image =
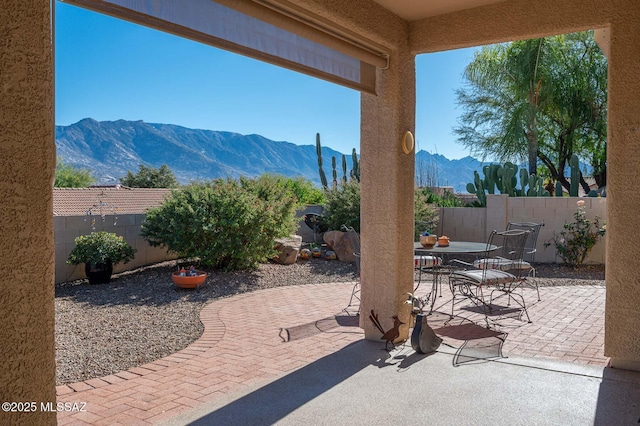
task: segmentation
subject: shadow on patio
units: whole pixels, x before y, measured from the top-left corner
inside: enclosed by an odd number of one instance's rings
[[[640,374],[552,361],[530,365],[527,359],[513,358],[507,360],[469,364],[455,369],[451,362],[452,354],[437,352],[431,356],[416,354],[407,347],[400,347],[388,355],[377,342],[358,341],[265,385],[235,393],[174,417],[163,425],[191,425],[336,424],[486,424],[496,425],[519,424],[563,425],[606,424],[634,424],[640,415],[640,409],[635,402],[640,396]]]

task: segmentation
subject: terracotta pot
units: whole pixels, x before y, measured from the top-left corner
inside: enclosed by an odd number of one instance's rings
[[[423,247],[428,248],[433,247],[436,243],[437,239],[437,235],[430,235],[426,236],[422,235],[420,237],[420,242]]]
[[[174,283],[177,287],[190,289],[199,287],[201,285],[205,282],[207,275],[204,271],[196,270],[197,275],[193,276],[180,276],[180,271],[176,271],[172,273],[172,279]]]
[[[89,263],[85,263],[85,273],[88,279],[90,284],[104,284],[109,282],[113,272],[113,266],[111,261],[107,261],[106,263],[99,263],[95,264]]]

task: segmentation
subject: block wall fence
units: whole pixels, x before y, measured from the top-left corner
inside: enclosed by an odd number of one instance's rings
[[[485,242],[491,231],[505,229],[509,221],[518,222],[544,222],[545,226],[541,229],[537,243],[536,262],[551,263],[561,261],[556,257],[554,246],[545,248],[544,243],[553,237],[554,232],[560,232],[564,224],[573,221],[578,199],[585,201],[587,217],[593,219],[596,215],[606,221],[606,198],[546,197],[509,197],[505,195],[487,195],[487,208],[440,208],[440,221],[436,232],[440,235],[447,235],[451,240]],[[104,222],[97,216],[95,227],[96,231],[113,232],[124,237],[126,241],[136,249],[135,257],[130,263],[114,265],[114,272],[117,273],[151,264],[173,259],[178,256],[168,254],[164,249],[150,246],[140,235],[140,228],[145,216],[144,214],[118,215],[116,224],[113,223],[113,216],[106,216]],[[56,272],[56,283],[85,278],[84,265],[68,265],[66,259],[75,245],[74,238],[92,232],[91,223],[82,216],[56,216],[54,220]],[[302,236],[304,242],[314,242],[313,231],[301,220],[305,213],[322,213],[322,206],[309,206],[297,214],[301,219],[298,226],[298,235]],[[603,238],[593,249],[587,258],[586,263],[605,264],[605,244]],[[319,242],[321,236],[316,236]]]
[[[600,216],[601,222],[606,220],[606,198],[572,197],[509,197],[505,195],[487,195],[487,208],[440,208],[440,220],[437,230],[438,235],[446,235],[452,240],[483,242],[487,240],[492,230],[505,230],[509,222],[544,222],[538,237],[535,258],[535,262],[552,263],[562,261],[556,255],[554,246],[544,247],[545,241],[549,241],[553,236],[563,230],[563,224],[575,221],[574,217],[577,207],[577,202],[582,199],[585,203],[585,210],[587,218],[593,220],[595,216]],[[596,245],[586,258],[585,263],[598,264],[605,264],[605,236]]]
[[[114,226],[114,216],[107,215],[103,221],[99,216],[95,217],[95,231],[101,231],[112,232],[122,237],[136,250],[134,259],[126,264],[120,263],[114,266],[114,273],[116,273],[167,260],[176,259],[175,255],[168,254],[165,249],[150,246],[140,235],[140,230],[145,214],[124,214],[117,216],[117,220]],[[84,216],[54,216],[55,263],[55,283],[86,278],[84,270],[84,264],[72,265],[66,263],[69,254],[75,246],[74,239],[81,235],[89,234],[93,231],[90,220]]]
[[[114,226],[114,216],[107,215],[103,222],[100,216],[95,216],[95,231],[103,231],[112,232],[122,237],[133,247],[137,250],[134,259],[126,264],[120,263],[114,266],[114,273],[117,273],[160,262],[176,259],[176,255],[169,254],[164,248],[152,247],[140,236],[141,225],[145,218],[146,214],[123,214],[118,216]],[[54,216],[55,263],[55,284],[63,282],[86,278],[84,271],[84,264],[78,265],[70,265],[66,263],[69,254],[75,246],[74,239],[79,236],[91,233],[92,229],[90,218],[84,216]],[[302,236],[304,242],[314,242],[313,231],[303,222],[302,217],[308,213],[322,214],[323,206],[311,205],[296,213],[300,218],[298,226],[298,235]],[[321,242],[321,236],[316,236],[317,240]]]

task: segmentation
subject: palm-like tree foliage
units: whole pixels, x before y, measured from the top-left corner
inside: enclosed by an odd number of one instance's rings
[[[460,141],[475,154],[488,155],[502,161],[514,159],[521,160],[528,159],[530,173],[536,173],[538,141],[538,117],[541,105],[545,99],[543,84],[544,77],[543,54],[544,39],[537,39],[505,44],[486,46],[480,50],[465,70],[465,75],[468,85],[463,89],[457,91],[458,101],[465,108],[460,127],[453,129]]]
[[[568,183],[564,176],[564,170],[572,153],[590,160],[599,186],[606,184],[606,83],[607,62],[593,38],[592,31],[574,34],[521,41],[483,47],[467,67],[464,74],[467,84],[457,92],[458,102],[463,108],[460,125],[453,130],[459,141],[473,154],[501,161],[528,161],[529,173],[537,173],[538,160],[548,169],[548,174],[568,188]]]

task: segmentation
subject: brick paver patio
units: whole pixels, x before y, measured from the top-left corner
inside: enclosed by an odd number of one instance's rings
[[[154,362],[109,376],[57,387],[58,402],[86,403],[84,412],[58,412],[58,424],[129,425],[153,424],[208,401],[255,384],[271,380],[317,360],[363,338],[363,333],[352,318],[344,318],[340,313],[349,298],[352,286],[349,282],[275,288],[244,294],[211,302],[202,309],[201,319],[206,329],[200,339],[182,351]],[[510,354],[537,357],[544,357],[605,366],[608,360],[603,356],[604,336],[604,310],[605,290],[603,286],[574,286],[570,287],[540,287],[542,301],[536,303],[533,290],[525,290],[532,323],[508,319],[505,324],[508,334],[503,350],[506,357]],[[440,312],[448,312],[449,307],[445,297],[437,299]],[[287,334],[282,328],[288,328],[291,341],[283,342]]]

